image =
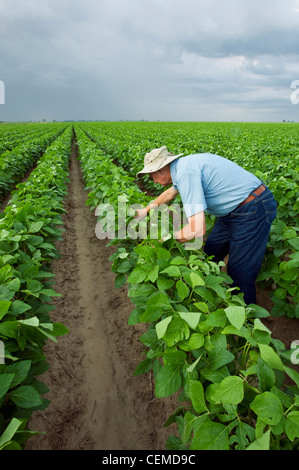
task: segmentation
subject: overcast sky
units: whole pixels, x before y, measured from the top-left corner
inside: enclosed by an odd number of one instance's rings
[[[0,120],[103,120],[124,120],[225,121],[266,121],[299,120],[299,104],[291,103],[291,94],[299,99],[299,0],[53,0],[0,0],[0,80],[5,86],[5,103],[0,105]],[[294,80],[298,80],[298,93],[290,87]]]

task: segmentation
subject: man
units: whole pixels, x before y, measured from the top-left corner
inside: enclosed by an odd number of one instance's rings
[[[182,243],[197,237],[202,237],[205,232],[205,212],[215,215],[217,219],[213,229],[205,243],[204,250],[208,256],[214,256],[213,261],[218,262],[222,260],[229,254],[227,270],[234,283],[244,294],[244,299],[247,304],[256,303],[255,281],[260,269],[268,240],[271,224],[276,216],[277,205],[272,193],[259,179],[233,162],[221,156],[207,153],[195,154],[182,157],[182,154],[173,155],[163,146],[146,154],[144,160],[144,168],[136,175],[149,174],[155,183],[170,187],[163,192],[150,204],[145,208],[137,211],[137,218],[142,219],[148,214],[149,210],[162,204],[168,203],[180,194],[188,222],[184,227],[175,234],[175,238]]]

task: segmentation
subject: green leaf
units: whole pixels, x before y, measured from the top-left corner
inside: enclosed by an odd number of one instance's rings
[[[18,324],[16,321],[8,322],[7,321],[0,324],[0,334],[4,335],[5,337],[14,338],[15,338],[18,328]]]
[[[29,227],[28,231],[32,233],[36,233],[39,232],[42,227],[43,227],[44,223],[45,222],[39,221],[38,222],[34,222],[29,225]]]
[[[44,240],[43,237],[39,236],[30,236],[28,239],[28,241],[31,245],[35,247],[36,246],[40,245]]]
[[[190,373],[194,371],[192,370],[194,370],[198,363],[201,359],[201,354],[187,369],[187,371]]]
[[[13,440],[12,440],[8,442],[1,447],[0,450],[22,450],[22,449],[21,445],[17,442]]]
[[[123,274],[118,274],[115,278],[115,287],[118,288],[122,287],[126,282],[126,276]]]
[[[221,367],[215,371],[210,371],[207,369],[203,369],[201,372],[202,377],[203,377],[210,381],[214,383],[218,383],[222,381],[225,377],[229,376],[229,372],[226,366],[222,366],[224,367]]]
[[[156,250],[157,258],[162,260],[167,261],[170,259],[171,255],[171,253],[167,249],[160,247],[159,246]]]
[[[289,269],[288,269],[282,274],[281,279],[288,281],[296,281],[298,277],[298,268],[294,267]]]
[[[173,394],[178,391],[181,386],[181,381],[182,383],[180,370],[178,367],[171,365],[165,365],[159,370],[156,380],[155,389],[155,393],[157,398],[161,398],[169,396]]]
[[[12,382],[14,378],[14,374],[1,374],[0,377],[0,399],[4,396],[5,396],[10,387]]]
[[[7,427],[3,433],[0,437],[0,450],[7,444],[10,442],[17,431],[22,424],[22,423],[23,422],[16,418],[12,418],[12,419]]]
[[[234,355],[229,351],[226,349],[218,347],[214,347],[209,353],[209,358],[208,365],[207,369],[210,371],[214,371],[227,364],[231,362],[235,359]]]
[[[4,284],[6,280],[12,277],[13,275],[13,271],[11,266],[9,265],[5,265],[7,266],[3,266],[0,270],[0,284]]]
[[[49,297],[62,297],[62,294],[58,293],[52,289],[42,289],[38,292],[45,295]]]
[[[243,326],[245,319],[245,308],[241,306],[236,306],[232,305],[224,309],[228,319],[232,325],[239,329]]]
[[[183,300],[187,297],[188,297],[189,293],[189,289],[187,285],[181,280],[178,280],[176,284],[176,288],[178,292],[180,299]]]
[[[127,282],[130,284],[138,284],[143,282],[147,276],[148,272],[148,271],[145,265],[139,266],[137,264],[137,267],[131,271],[131,272],[128,277]]]
[[[283,416],[283,409],[282,404],[279,398],[271,392],[266,391],[255,397],[255,399],[251,402],[250,407],[263,422],[270,425],[274,425],[278,424]]]
[[[286,421],[285,430],[288,437],[292,442],[295,438],[299,438],[299,411],[291,411],[287,416]]]
[[[259,343],[265,344],[269,344],[271,340],[271,332],[257,317],[254,321],[253,336],[254,339]]]
[[[194,306],[199,310],[204,313],[208,313],[209,309],[208,305],[204,302],[197,302],[193,304],[195,305]]]
[[[223,327],[226,325],[227,321],[227,317],[223,309],[217,309],[209,314],[207,317],[206,322],[207,324],[216,327]]]
[[[42,400],[39,394],[35,388],[29,385],[25,385],[17,388],[9,393],[8,395],[13,402],[19,407],[25,409],[30,409],[42,405]]]
[[[213,394],[213,399],[215,402],[219,402],[227,404],[238,404],[243,400],[244,394],[243,380],[239,377],[235,376],[231,376],[224,378],[220,384],[217,384],[217,388]]]
[[[6,372],[12,374],[14,374],[14,378],[11,384],[11,388],[15,387],[24,381],[28,374],[31,366],[31,360],[24,360],[22,361],[18,361],[7,366],[6,368]]]
[[[261,357],[266,363],[269,367],[283,371],[283,364],[280,358],[270,346],[263,344],[259,344],[259,346]]]
[[[285,371],[288,375],[294,382],[297,386],[299,389],[299,373],[295,370],[287,366],[284,366],[284,369]]]
[[[160,274],[166,274],[172,277],[177,278],[175,277],[180,277],[181,275],[180,269],[177,266],[173,265],[175,266],[170,266],[163,270]]]
[[[235,450],[245,450],[247,445],[255,438],[255,432],[254,428],[249,425],[248,424],[241,421],[239,421],[238,425],[235,432],[235,436],[236,441],[238,444],[235,448]]]
[[[259,390],[262,392],[269,390],[274,386],[276,379],[275,373],[274,372],[272,368],[268,366],[268,364],[260,357],[258,358],[257,367],[257,375],[259,382]]]
[[[200,333],[193,333],[189,339],[188,344],[190,350],[194,350],[198,349],[202,347],[204,343],[204,335]]]
[[[190,450],[229,450],[228,428],[222,424],[209,421],[206,421],[199,426],[197,430],[191,443]]]
[[[154,266],[156,267],[147,274],[147,279],[154,283],[157,279],[159,274],[159,266]]]
[[[150,306],[147,306],[143,313],[141,313],[139,320],[142,324],[142,322],[147,323],[152,323],[158,320],[162,317],[163,313],[163,309],[162,309],[158,306],[154,306],[148,305]]]
[[[179,317],[173,317],[171,322],[164,336],[164,339],[167,343],[168,347],[171,347],[175,345],[175,344],[188,338],[190,334],[190,330],[189,327],[184,320],[183,320]]]
[[[5,316],[9,309],[12,302],[11,301],[1,300],[0,301],[0,320]]]
[[[129,297],[148,297],[155,292],[155,288],[153,285],[149,284],[137,284],[139,285],[134,285],[129,289],[128,294]]]
[[[279,288],[275,290],[274,295],[277,298],[282,300],[286,298],[287,292],[287,290],[283,288]]]
[[[21,282],[20,278],[16,277],[6,283],[6,287],[7,287],[11,290],[15,292],[18,292],[20,289]]]
[[[295,230],[291,228],[287,228],[283,233],[282,235],[284,239],[295,239],[297,236],[296,230]]]
[[[184,445],[186,445],[192,432],[194,425],[198,422],[199,418],[188,411],[184,413],[183,421],[182,430],[180,434]],[[178,447],[174,447],[174,450],[180,448]]]
[[[154,294],[148,299],[147,304],[149,306],[161,308],[162,310],[166,310],[171,309],[171,307],[168,295],[164,293],[158,292],[157,292]]]
[[[187,264],[187,260],[184,258],[180,256],[177,256],[173,258],[170,262],[171,265],[185,265]]]
[[[268,430],[259,438],[257,439],[251,444],[245,449],[247,450],[269,450],[270,446],[270,430]]]
[[[140,341],[146,346],[149,348],[155,349],[157,348],[157,344],[159,341],[157,337],[157,333],[155,329],[150,329],[140,337]]]
[[[270,313],[264,308],[255,304],[249,304],[248,307],[250,307],[254,312],[254,314],[250,313],[249,316],[249,317],[254,316],[258,318],[265,318],[270,316]]]
[[[202,383],[200,381],[192,380],[189,383],[189,394],[193,407],[196,412],[200,414],[201,413],[208,410],[208,409],[205,402],[204,391]]]
[[[205,285],[205,282],[200,275],[194,272],[193,272],[188,276],[190,276],[191,284],[193,289],[197,286],[201,286]]]
[[[171,364],[177,366],[184,366],[186,362],[186,354],[184,351],[176,349],[177,348],[169,348],[163,353],[163,357],[165,361],[165,364]]]
[[[144,374],[150,370],[151,366],[151,360],[149,359],[147,359],[139,363],[134,372],[134,376],[136,376]]]
[[[156,324],[156,330],[158,339],[159,339],[163,338],[164,334],[165,334],[169,324],[172,320],[172,318],[174,317],[170,316],[168,317]]]
[[[163,276],[159,275],[156,282],[157,282],[157,286],[160,292],[161,291],[166,290],[171,288],[175,283],[176,282],[172,279],[167,278]]]
[[[298,253],[299,249],[299,237],[289,240],[289,242],[294,248]]]
[[[53,336],[57,337],[65,335],[69,333],[69,329],[63,324],[58,322],[54,322],[51,324],[53,328],[52,330]]]
[[[136,308],[132,310],[129,316],[128,321],[128,325],[134,325],[140,322],[141,316],[144,311],[144,309],[140,307],[136,307]]]
[[[34,327],[38,327],[39,325],[39,321],[38,317],[34,316],[34,317],[28,319],[22,320],[18,320],[17,323],[21,323],[21,324]]]
[[[22,301],[18,300],[12,302],[11,314],[16,315],[20,315],[25,312],[31,309],[31,306]]]
[[[132,266],[130,262],[127,260],[126,260],[122,262],[117,266],[116,271],[118,273],[126,273],[131,270]]]
[[[257,317],[254,321],[254,330],[258,330],[267,332],[267,333],[271,334],[271,332]]]
[[[35,293],[39,292],[43,287],[42,283],[41,282],[34,279],[29,279],[27,282],[27,289],[32,292]]]
[[[178,312],[181,317],[190,327],[191,328],[195,330],[199,322],[201,315],[201,313],[199,312]]]

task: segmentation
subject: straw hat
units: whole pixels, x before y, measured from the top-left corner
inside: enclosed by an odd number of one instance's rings
[[[137,178],[141,174],[149,173],[153,173],[161,169],[179,157],[184,154],[174,155],[167,150],[166,146],[153,150],[145,155],[144,160],[144,167],[141,171],[136,174]]]

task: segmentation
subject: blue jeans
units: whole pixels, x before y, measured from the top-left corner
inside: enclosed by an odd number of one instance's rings
[[[229,253],[229,259],[227,267],[227,271],[229,275],[234,281],[233,285],[239,287],[240,291],[244,293],[244,299],[247,304],[256,303],[256,296],[255,281],[261,267],[269,235],[271,225],[277,214],[277,204],[270,189],[266,188],[264,192],[251,201],[236,209],[226,216],[217,219],[213,229],[206,242],[204,248],[205,253],[210,256],[214,255],[213,261],[218,262],[224,259],[224,257]]]

